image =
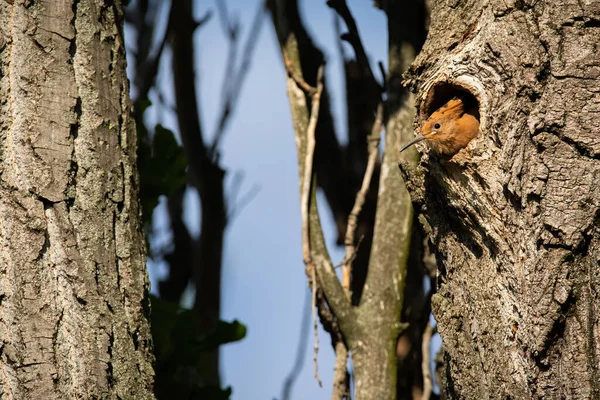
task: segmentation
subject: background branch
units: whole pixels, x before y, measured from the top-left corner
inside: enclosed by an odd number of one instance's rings
[[[304,365],[305,354],[308,343],[308,336],[311,313],[312,293],[311,291],[306,291],[304,305],[302,309],[302,316],[298,338],[298,345],[296,350],[295,361],[283,384],[282,389],[281,400],[289,400],[290,398],[293,386],[299,375]]]
[[[359,215],[366,201],[368,191],[371,186],[371,181],[378,158],[379,152],[380,133],[382,128],[383,110],[383,104],[380,103],[377,110],[377,115],[371,133],[368,138],[368,144],[369,154],[367,166],[361,187],[356,196],[355,203],[348,218],[347,229],[345,237],[345,254],[343,264],[343,272],[342,285],[346,291],[349,300],[351,296],[350,289],[350,283],[352,267],[352,262],[356,256],[355,235]]]
[[[316,146],[315,133],[319,114],[320,100],[323,90],[323,82],[324,66],[320,66],[317,77],[317,88],[315,93],[311,98],[312,107],[308,124],[305,136],[306,143],[304,167],[304,174],[302,180],[301,198],[302,234],[302,238],[303,258],[304,262],[307,267],[312,261],[310,246],[309,216],[313,171],[313,162],[315,146]]]
[[[328,0],[327,4],[330,8],[334,9],[339,16],[343,19],[348,29],[348,33],[341,34],[341,38],[351,44],[355,52],[356,57],[359,64],[367,73],[371,80],[376,83],[375,77],[373,73],[360,36],[357,25],[347,4],[346,0]]]
[[[232,21],[227,12],[224,0],[216,0],[223,29],[227,34],[230,45],[230,50],[224,77],[222,94],[223,96],[223,104],[210,148],[210,154],[214,158],[228,122],[233,112],[251,64],[252,56],[258,41],[266,10],[264,3],[260,4],[256,12],[246,41],[243,50],[239,66],[236,66],[238,50],[239,33],[241,29],[238,23]]]

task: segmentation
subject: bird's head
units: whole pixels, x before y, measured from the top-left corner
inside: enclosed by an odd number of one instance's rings
[[[479,128],[479,121],[474,115],[465,112],[465,107],[463,99],[459,97],[454,97],[432,114],[423,125],[419,134],[413,139],[402,147],[401,152],[413,145],[424,140],[436,153],[444,155],[453,155],[468,144],[471,139],[476,136]]]

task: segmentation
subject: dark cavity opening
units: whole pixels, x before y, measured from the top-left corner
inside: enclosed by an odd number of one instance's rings
[[[465,112],[474,116],[480,122],[479,104],[478,100],[470,91],[463,87],[446,82],[440,82],[435,84],[430,90],[421,108],[421,121],[425,121],[438,109],[454,97],[458,96],[462,98],[465,104]]]

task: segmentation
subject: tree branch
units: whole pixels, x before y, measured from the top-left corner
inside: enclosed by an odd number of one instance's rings
[[[297,140],[300,175],[303,239],[303,260],[314,262],[318,279],[329,305],[338,319],[342,331],[346,337],[346,331],[350,332],[352,329],[344,329],[345,324],[351,320],[350,316],[353,312],[351,306],[344,293],[328,253],[325,243],[316,204],[316,191],[311,189],[314,184],[311,178],[312,170],[312,156],[307,160],[309,150],[307,134],[313,131],[316,127],[308,129],[310,123],[316,124],[320,108],[313,111],[309,118],[305,94],[292,77],[288,76],[288,92],[292,108],[292,116],[294,124],[294,132]],[[282,52],[289,52],[290,48],[297,50],[297,44],[292,36],[287,40],[286,45],[282,47]],[[301,74],[302,70],[299,65],[293,65]],[[305,204],[309,204],[308,214],[306,212]],[[307,243],[306,232],[309,233]],[[319,79],[320,84],[324,83]]]
[[[358,62],[364,70],[368,72],[370,78],[376,83],[377,82],[373,73],[360,36],[356,23],[348,6],[346,0],[328,0],[327,4],[330,8],[334,9],[339,16],[344,20],[349,32],[341,35],[341,38],[351,44],[354,50]]]
[[[361,313],[379,313],[380,301],[397,308],[397,312],[386,313],[389,318],[394,318],[393,323],[398,323],[397,319],[402,305],[413,219],[413,209],[411,199],[398,168],[398,140],[413,133],[412,123],[415,113],[413,98],[409,96],[405,100],[402,108],[391,116],[386,130],[386,140],[379,187],[377,210],[373,243],[371,250],[371,258],[364,291],[359,308]],[[417,162],[417,158],[412,153],[406,154],[399,156],[414,166]]]
[[[339,342],[334,345],[334,350],[336,355],[336,359],[334,368],[333,385],[333,389],[331,399],[334,400],[341,400],[348,397],[349,393],[349,382],[347,369],[348,351],[344,342]]]
[[[282,47],[282,54],[285,67],[289,77],[293,79],[298,86],[308,94],[312,96],[316,92],[316,88],[313,87],[305,81],[303,77],[297,73],[295,68],[293,62],[289,56],[286,49]]]
[[[199,238],[194,243],[191,258],[193,262],[193,282],[196,288],[194,311],[198,315],[201,329],[206,332],[212,331],[218,324],[220,312],[222,255],[224,230],[227,224],[227,216],[223,183],[225,173],[216,160],[210,158],[204,140],[200,113],[196,91],[196,82],[193,33],[197,26],[193,18],[193,0],[177,0],[172,3],[171,18],[176,22],[172,24],[171,46],[173,53],[173,79],[179,131],[188,163],[188,175],[190,183],[198,192],[201,202],[201,229]],[[207,380],[208,384],[219,384],[219,350],[215,349],[205,353],[205,361],[209,374]]]
[[[312,264],[311,268],[312,298],[311,307],[313,318],[314,340],[313,362],[314,364],[314,376],[318,383],[321,388],[322,386],[322,382],[319,377],[318,372],[318,359],[317,361],[319,344],[318,335],[317,310],[317,288],[316,269],[314,264]]]
[[[355,202],[348,218],[347,227],[345,238],[345,255],[343,263],[343,286],[349,299],[351,298],[350,287],[350,282],[352,267],[352,263],[356,255],[355,234],[359,215],[365,202],[368,191],[371,186],[371,181],[377,162],[379,152],[378,148],[381,136],[380,133],[382,128],[383,110],[383,105],[381,102],[377,109],[377,115],[370,134],[368,138],[368,149],[369,153],[367,167],[363,179],[361,187],[356,196]]]
[[[306,138],[306,144],[304,166],[304,175],[302,179],[301,199],[302,231],[302,238],[303,258],[305,265],[309,265],[312,261],[310,246],[309,216],[310,202],[312,184],[314,151],[316,142],[315,137],[315,132],[318,120],[320,102],[320,98],[323,91],[323,83],[324,67],[323,65],[318,69],[317,80],[317,88],[315,93],[311,98],[312,106],[308,125],[305,136]]]
[[[236,63],[238,52],[237,45],[240,28],[238,24],[231,22],[226,10],[224,0],[217,0],[218,9],[224,31],[227,33],[230,43],[230,50],[227,63],[223,86],[224,101],[210,148],[210,155],[214,158],[228,122],[238,100],[241,89],[250,67],[252,56],[258,40],[265,13],[265,3],[260,4],[253,21],[252,26],[244,47],[240,64],[236,71]]]
[[[310,244],[310,228],[309,216],[311,204],[311,190],[313,187],[313,165],[315,145],[316,145],[315,134],[319,114],[320,100],[323,90],[323,84],[324,66],[320,65],[317,75],[317,85],[316,92],[312,95],[311,100],[312,104],[310,117],[305,136],[306,140],[304,168],[304,175],[302,179],[301,200],[302,232],[302,237],[303,259],[310,277],[309,278],[311,284],[312,294],[312,305],[314,328],[314,335],[315,339],[313,356],[315,377],[320,386],[323,386],[318,374],[318,365],[317,361],[318,349],[318,331],[316,309],[317,311],[317,289],[316,266],[312,256]],[[313,195],[313,201],[317,201]]]
[[[282,389],[281,400],[289,400],[291,396],[292,388],[300,373],[303,367],[307,345],[308,331],[310,321],[311,311],[310,306],[312,302],[312,293],[307,291],[305,298],[305,303],[302,309],[302,316],[297,349],[296,352],[294,364],[287,376],[284,382]]]
[[[421,349],[422,355],[422,362],[421,366],[423,378],[423,389],[422,400],[429,400],[431,395],[433,386],[432,381],[431,373],[429,364],[430,356],[430,349],[429,349],[431,340],[434,330],[430,322],[428,322],[424,331],[422,339],[422,345]]]

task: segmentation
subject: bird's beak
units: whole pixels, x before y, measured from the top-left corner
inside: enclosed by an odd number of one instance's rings
[[[426,139],[422,134],[418,134],[418,135],[406,144],[400,149],[400,152],[402,152],[411,146]]]

